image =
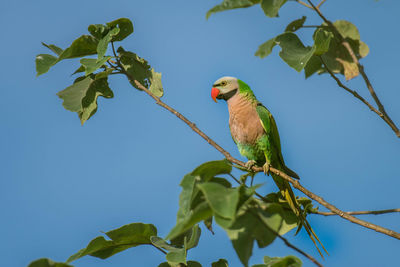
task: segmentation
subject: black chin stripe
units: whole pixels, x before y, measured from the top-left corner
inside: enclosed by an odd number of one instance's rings
[[[238,89],[235,89],[231,91],[222,95],[222,98],[227,101],[228,100],[234,95],[235,95]]]

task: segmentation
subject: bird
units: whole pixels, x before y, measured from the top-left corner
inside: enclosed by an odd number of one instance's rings
[[[229,114],[229,126],[232,138],[236,144],[240,154],[248,159],[245,165],[249,172],[254,165],[262,167],[265,174],[270,174],[278,187],[282,196],[288,203],[291,209],[298,218],[300,224],[297,233],[303,225],[305,229],[322,257],[322,253],[318,247],[316,240],[320,243],[323,249],[327,252],[307,220],[300,206],[288,181],[273,173],[270,173],[271,166],[279,170],[296,179],[300,179],[298,174],[286,166],[281,151],[281,146],[279,132],[274,118],[270,112],[262,103],[258,101],[250,87],[244,82],[234,77],[225,76],[215,81],[212,87],[211,94],[212,99],[217,103],[217,99],[221,99],[227,102]]]

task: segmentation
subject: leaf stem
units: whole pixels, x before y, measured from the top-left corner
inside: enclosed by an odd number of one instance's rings
[[[166,255],[168,253],[162,249],[158,247],[153,244],[148,244],[150,245],[162,252],[162,253]]]

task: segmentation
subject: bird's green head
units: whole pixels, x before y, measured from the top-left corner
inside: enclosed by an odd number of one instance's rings
[[[227,101],[230,98],[238,92],[239,88],[239,84],[238,79],[234,77],[230,77],[226,76],[221,78],[214,82],[211,92],[211,96],[214,101],[217,102],[216,98],[217,99],[222,99]]]

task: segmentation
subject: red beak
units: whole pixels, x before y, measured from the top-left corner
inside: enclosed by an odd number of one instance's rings
[[[217,102],[217,101],[216,99],[220,92],[220,90],[216,88],[212,88],[211,92],[211,96],[214,101]]]

